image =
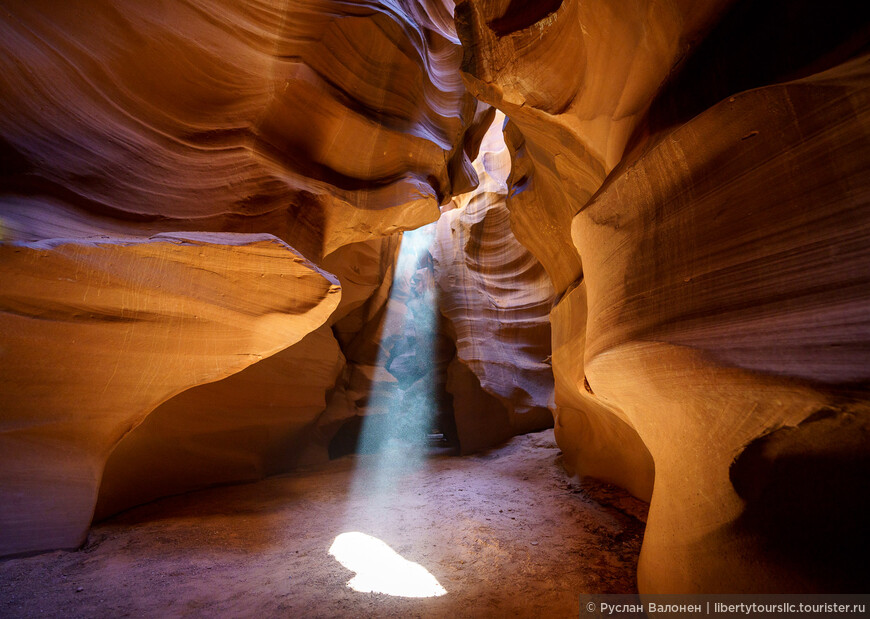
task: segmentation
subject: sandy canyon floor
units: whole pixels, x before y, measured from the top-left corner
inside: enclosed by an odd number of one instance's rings
[[[572,480],[561,468],[552,430],[514,438],[500,448],[472,457],[433,456],[414,472],[388,471],[386,484],[376,484],[360,491],[359,477],[377,462],[374,456],[348,456],[323,466],[246,485],[216,488],[162,500],[129,511],[93,527],[85,546],[76,552],[57,552],[0,561],[0,616],[7,617],[278,617],[470,617],[515,616],[577,617],[579,592],[632,592],[647,506],[617,489],[597,482]],[[409,598],[353,590],[347,583],[358,576],[329,553],[336,537],[351,531],[372,536],[354,566],[374,558],[375,551],[390,546],[401,576],[423,571],[401,560],[417,563],[447,592],[439,597]]]

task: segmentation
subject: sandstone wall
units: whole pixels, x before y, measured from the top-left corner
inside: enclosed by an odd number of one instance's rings
[[[4,257],[2,381],[0,554],[76,546],[86,534],[105,468],[106,478],[98,501],[101,515],[165,494],[213,483],[253,478],[323,457],[336,423],[323,410],[347,369],[332,327],[345,337],[355,329],[351,316],[384,303],[398,232],[435,220],[449,196],[473,187],[479,105],[466,91],[458,71],[461,55],[448,4],[407,2],[234,2],[195,0],[156,5],[123,0],[93,0],[68,4],[8,1],[0,27],[0,235]]]
[[[507,113],[514,168],[508,205],[518,238],[543,262],[560,296],[552,314],[557,438],[574,470],[614,481],[652,502],[638,576],[641,592],[726,592],[859,589],[868,572],[853,552],[870,546],[855,514],[865,511],[870,449],[867,409],[868,294],[868,97],[868,10],[842,3],[829,11],[814,3],[646,2],[623,4],[582,0],[543,3],[467,0],[456,5],[457,24],[465,52],[462,69],[471,92]]]
[[[6,0],[0,27],[0,293],[0,555],[74,546],[82,542],[95,509],[100,517],[158,496],[220,482],[246,480],[328,457],[336,433],[367,416],[413,407],[430,397],[439,411],[453,411],[460,448],[469,452],[553,422],[569,470],[620,484],[652,504],[638,575],[641,592],[859,590],[867,580],[866,488],[869,477],[870,183],[870,11],[858,2],[785,1],[460,0],[451,1],[193,0],[156,4],[119,0]],[[400,233],[439,219],[430,244],[417,248],[410,271],[397,277]],[[490,105],[507,115],[503,144],[496,139],[501,124]]]
[[[1,386],[3,421],[0,437],[0,550],[2,554],[75,546],[84,540],[93,512],[104,464],[115,445],[154,408],[185,389],[227,377],[295,343],[324,323],[340,301],[339,283],[273,236],[200,233],[164,233],[147,239],[63,240],[2,244],[0,264],[4,286],[0,296],[0,323],[3,333]]]
[[[447,381],[447,388],[453,396],[455,417],[461,449],[466,453],[490,446],[510,436],[551,426],[553,422],[550,408],[553,389],[553,379],[550,364],[550,328],[548,316],[554,293],[549,278],[539,262],[514,236],[505,200],[508,193],[507,179],[510,171],[510,157],[502,133],[503,115],[498,114],[482,143],[475,165],[480,184],[477,189],[454,199],[453,208],[445,211],[439,220],[433,249],[434,269],[439,291],[439,303],[457,348]]]

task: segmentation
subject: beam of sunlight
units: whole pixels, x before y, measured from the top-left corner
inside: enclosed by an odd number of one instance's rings
[[[436,222],[417,229],[404,232],[395,265],[388,300],[383,311],[376,360],[365,354],[359,363],[361,390],[370,385],[364,398],[356,400],[362,409],[356,444],[355,465],[346,503],[343,531],[366,530],[392,540],[397,536],[422,560],[443,562],[443,551],[428,542],[428,529],[442,525],[436,507],[428,504],[440,498],[431,495],[426,481],[427,465],[434,441],[450,436],[455,445],[457,438],[451,398],[444,389],[446,369],[452,355],[446,333],[442,333],[432,248],[436,235]],[[379,539],[360,533],[343,533],[335,539],[328,553],[357,575],[347,584],[356,591],[384,593],[408,597],[430,597],[448,593],[422,566],[405,560]],[[455,198],[452,208],[465,208],[475,197],[507,193],[506,180],[510,172],[510,158],[502,132],[504,116],[499,114],[488,132],[475,165],[481,184],[477,191]]]
[[[429,454],[429,434],[437,425],[438,405],[434,386],[435,349],[439,317],[430,249],[435,235],[435,224],[403,233],[392,283],[373,380],[373,388],[358,439],[356,467],[351,481],[344,532],[365,528],[380,536],[406,530],[412,520],[423,517],[417,488]],[[445,595],[446,591],[424,567],[403,558],[378,538],[356,532],[337,535],[328,553],[357,575],[347,585],[358,592],[375,592],[404,597],[419,598]],[[409,543],[426,555],[420,540],[410,538]]]
[[[404,232],[395,269],[385,321],[385,339],[381,344],[373,384],[382,386],[374,400],[382,414],[364,417],[358,444],[358,452],[369,455],[354,475],[353,491],[356,496],[362,496],[373,508],[379,499],[386,500],[402,476],[420,470],[427,456],[428,449],[427,440],[436,423],[437,407],[432,374],[434,370],[435,342],[438,326],[438,312],[431,258],[429,251],[435,235],[435,223],[417,229]]]
[[[333,556],[346,568],[357,573],[346,585],[357,592],[372,593],[381,593],[397,597],[420,598],[443,596],[447,593],[435,577],[419,564],[404,559],[382,540],[360,532],[348,532],[337,536],[329,550],[329,554]]]

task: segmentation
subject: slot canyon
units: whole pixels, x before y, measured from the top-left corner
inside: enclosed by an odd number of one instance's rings
[[[870,580],[870,164],[870,5],[852,0],[185,0],[0,0],[0,617],[577,616],[582,594],[866,594]]]

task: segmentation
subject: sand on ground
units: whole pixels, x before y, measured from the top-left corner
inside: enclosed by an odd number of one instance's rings
[[[578,617],[578,594],[635,592],[635,573],[647,506],[618,489],[599,482],[571,479],[561,467],[552,430],[514,438],[499,448],[472,457],[433,456],[417,471],[390,470],[383,486],[376,484],[361,491],[355,483],[376,460],[373,456],[349,456],[315,468],[243,485],[221,487],[156,501],[95,525],[84,548],[0,561],[0,617],[501,617]],[[421,565],[447,592],[438,598],[408,598],[354,591],[346,584],[356,576],[328,553],[337,535],[357,531],[381,540],[404,559]]]

